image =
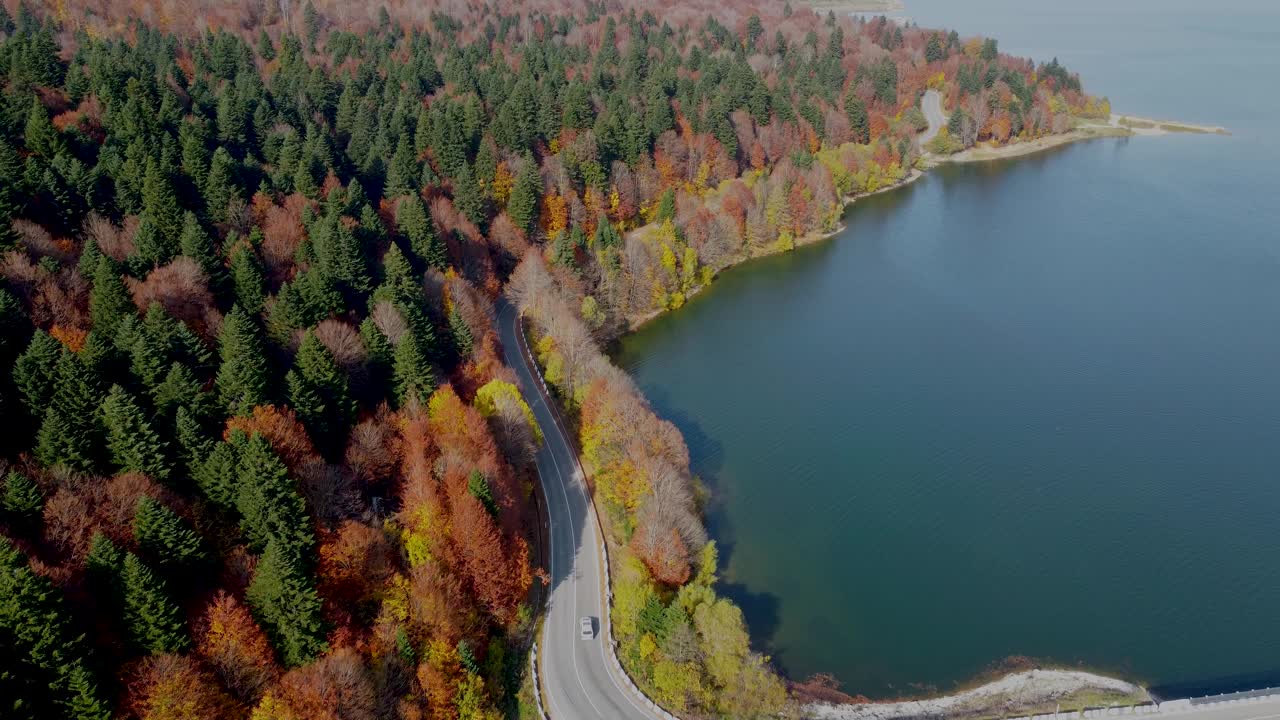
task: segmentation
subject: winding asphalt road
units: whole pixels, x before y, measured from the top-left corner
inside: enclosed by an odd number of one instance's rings
[[[535,456],[550,522],[548,570],[552,579],[549,605],[539,644],[544,706],[551,720],[595,719],[654,720],[662,717],[632,690],[608,657],[604,580],[599,527],[588,498],[585,481],[566,434],[524,350],[518,313],[504,300],[497,305],[499,332],[507,365],[515,370],[521,391],[543,432],[544,442]],[[594,637],[588,641],[580,638],[579,619],[584,616],[593,617]]]
[[[921,146],[932,140],[947,121],[947,117],[942,108],[941,95],[935,90],[931,89],[926,91],[921,102],[922,109],[929,124],[928,129],[918,137]]]

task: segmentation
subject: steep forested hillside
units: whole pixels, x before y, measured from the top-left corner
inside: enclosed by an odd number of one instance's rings
[[[638,682],[674,711],[735,717],[780,709],[785,690],[764,659],[750,650],[740,611],[715,593],[716,551],[702,527],[684,443],[597,350],[634,317],[676,306],[728,264],[834,226],[844,197],[900,180],[920,155],[918,95],[934,86],[956,112],[938,150],[1066,130],[1073,115],[1103,111],[1063,68],[1000,56],[993,42],[890,24],[823,17],[776,2],[651,6],[611,2],[440,4],[118,1],[0,7],[0,406],[5,432],[0,438],[0,716],[20,718],[487,718],[529,711],[517,701],[539,587],[532,451],[541,435],[499,357],[492,304],[506,285],[532,318],[538,356],[573,418],[619,560],[615,620],[623,662]]]

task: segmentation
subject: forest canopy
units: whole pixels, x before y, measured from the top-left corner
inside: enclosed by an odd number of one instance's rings
[[[505,293],[525,311],[541,367],[573,423],[615,558],[615,629],[625,669],[663,706],[687,716],[751,716],[784,712],[786,687],[749,641],[741,610],[715,592],[717,553],[704,528],[684,442],[598,349],[640,317],[679,306],[725,266],[834,228],[845,198],[902,181],[921,158],[919,96],[936,88],[951,114],[944,147],[1013,142],[1070,129],[1074,118],[1107,112],[1057,60],[1043,64],[999,54],[995,40],[817,13],[781,2],[370,3],[263,1],[0,3],[0,417],[0,647],[12,661],[0,675],[0,715],[17,718],[495,718],[531,712],[521,688],[541,590],[532,457],[542,434],[501,357],[493,305]]]

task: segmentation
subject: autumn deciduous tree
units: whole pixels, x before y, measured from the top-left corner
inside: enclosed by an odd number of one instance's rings
[[[228,689],[243,702],[251,703],[256,702],[267,683],[274,679],[278,672],[267,637],[256,623],[247,608],[232,595],[221,591],[210,603],[201,621],[196,642],[196,651],[221,679]]]
[[[351,648],[343,647],[313,664],[293,670],[280,679],[279,683],[268,690],[253,713],[254,720],[374,720],[378,717],[374,684],[359,655]]]
[[[243,711],[237,702],[227,694],[216,678],[195,659],[184,655],[166,654],[149,658],[143,663],[130,687],[133,707],[142,720],[188,720],[194,718],[231,718],[241,716]]]

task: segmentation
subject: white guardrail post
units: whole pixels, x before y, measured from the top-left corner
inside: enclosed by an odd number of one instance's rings
[[[541,694],[540,679],[538,671],[538,645],[535,639],[532,647],[532,651],[530,655],[530,667],[535,703],[537,710],[538,716],[540,720],[549,720],[545,711]]]
[[[618,660],[616,652],[616,642],[612,635],[611,611],[612,607],[612,588],[608,550],[604,538],[603,528],[595,511],[594,501],[588,492],[588,513],[601,538],[599,549],[604,571],[605,593],[603,630],[605,634],[606,655],[615,674],[623,680],[627,689],[639,699],[652,713],[664,720],[681,720],[659,706],[640,690]],[[551,394],[540,369],[529,348],[523,325],[523,311],[518,311],[516,315],[516,333],[520,352],[532,369],[553,420],[566,438],[568,434],[560,417],[558,409],[551,401]],[[585,481],[585,472],[575,449],[570,448],[579,476]],[[540,717],[545,718],[537,685],[536,662],[534,658],[535,671],[535,695],[538,699]],[[537,647],[535,642],[534,653],[536,659]]]

